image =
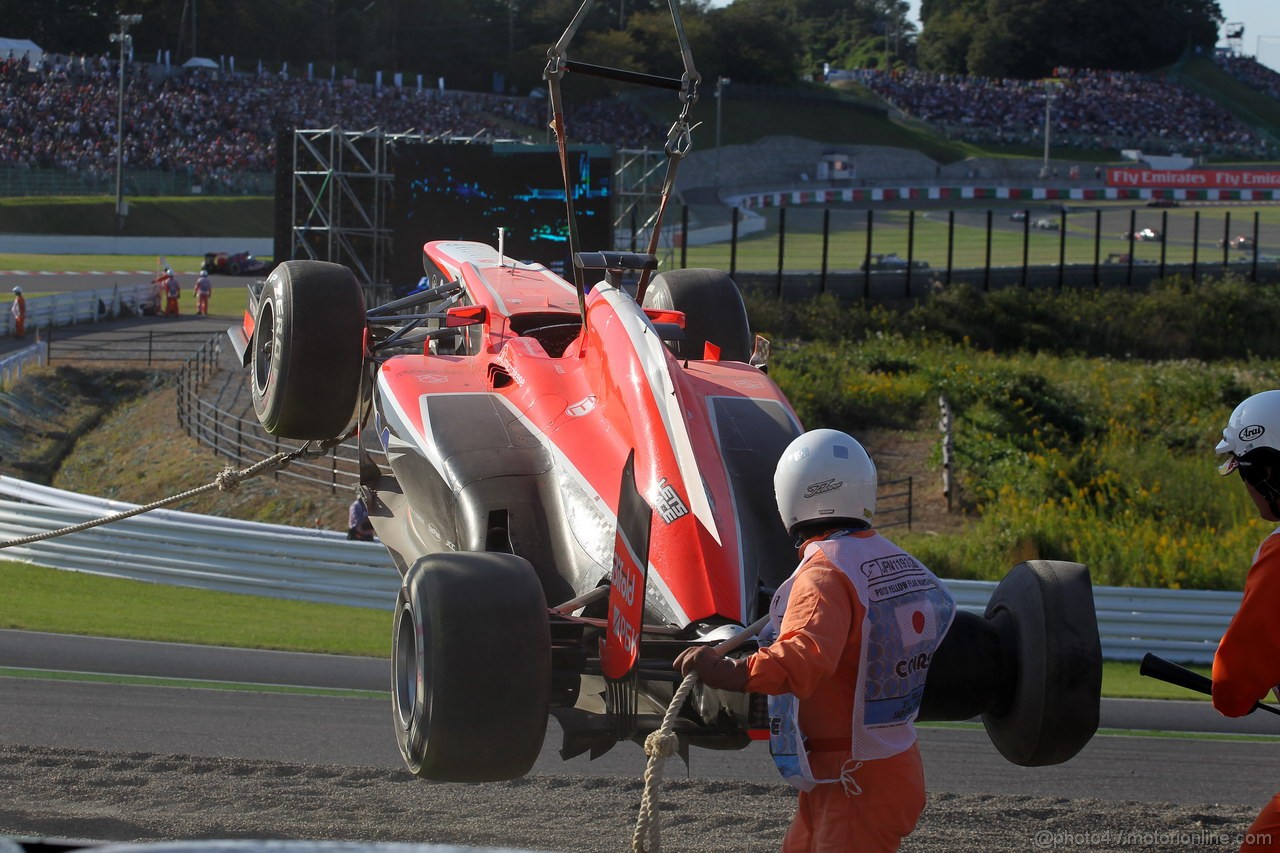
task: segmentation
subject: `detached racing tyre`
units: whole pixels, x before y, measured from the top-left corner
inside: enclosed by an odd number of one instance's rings
[[[341,265],[316,261],[289,261],[278,265],[265,282],[254,319],[251,362],[253,405],[259,421],[270,434],[293,439],[327,439],[339,435],[351,419],[357,403],[363,364],[364,333],[366,326],[363,294],[351,271]]]
[[[1102,659],[1091,581],[1085,565],[1063,561],[1037,560],[1018,563],[994,589],[985,613],[1016,646],[1016,681],[1006,703],[983,712],[982,719],[991,741],[1008,761],[1021,766],[1045,766],[1064,762],[1079,752],[1095,733],[1099,723]]]
[[[550,703],[551,661],[550,633],[544,594],[533,567],[523,558],[505,553],[459,552],[428,555],[418,560],[405,575],[398,601],[393,638],[393,718],[398,746],[410,772],[433,781],[482,782],[516,779],[530,771],[544,743]]]
[[[727,274],[715,269],[684,269],[660,273],[653,278],[644,294],[643,307],[682,311],[686,317],[685,340],[668,344],[680,359],[703,360],[705,343],[709,341],[719,347],[721,361],[749,362],[754,348],[754,339],[750,330],[746,311],[739,288]]]
[[[983,614],[961,609],[928,665],[928,674],[918,720],[967,720],[980,716],[993,744],[1009,762],[1022,766],[1043,766],[1063,763],[1077,754],[1089,741],[1098,727],[1102,673],[1101,648],[1089,574],[1085,565],[1062,561],[1038,560],[1018,563],[994,589]]]

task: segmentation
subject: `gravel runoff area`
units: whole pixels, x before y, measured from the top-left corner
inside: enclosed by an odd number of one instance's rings
[[[136,841],[183,839],[290,839],[500,846],[543,851],[628,851],[643,788],[640,780],[547,775],[485,785],[426,783],[403,771],[142,753],[118,753],[0,744],[0,836]],[[1188,806],[1017,796],[950,795],[932,793],[916,832],[901,848],[908,853],[971,851],[1091,851],[1236,850],[1255,809],[1237,805]],[[660,789],[663,850],[685,853],[777,850],[794,809],[794,793],[785,785],[667,778]]]

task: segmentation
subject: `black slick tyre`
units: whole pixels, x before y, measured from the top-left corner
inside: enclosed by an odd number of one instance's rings
[[[739,288],[727,274],[715,269],[683,269],[660,273],[653,278],[644,295],[644,307],[681,311],[686,316],[685,340],[668,343],[678,358],[696,360],[704,359],[704,345],[708,342],[720,347],[720,360],[748,362],[754,349],[754,339],[750,331],[746,310]]]
[[[277,266],[266,280],[256,309],[251,361],[252,398],[257,419],[269,433],[291,439],[327,439],[339,435],[352,418],[359,393],[363,362],[365,311],[363,293],[350,270],[338,264],[315,261],[288,261]]]
[[[1043,766],[1063,763],[1078,753],[1098,729],[1102,672],[1102,657],[1090,576],[1085,565],[1063,561],[1035,560],[1017,564],[996,587],[986,609],[986,618],[997,624],[1001,633],[1012,641],[1016,662],[1016,680],[1006,703],[981,715],[991,741],[1008,761],[1021,766]]]
[[[460,552],[425,555],[406,572],[398,599],[393,635],[393,722],[401,754],[411,773],[434,781],[483,782],[513,779],[527,774],[537,758],[544,742],[549,710],[551,671],[550,633],[544,594],[533,567],[524,558],[504,553]]]

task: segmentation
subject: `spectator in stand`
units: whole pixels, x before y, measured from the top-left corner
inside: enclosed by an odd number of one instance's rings
[[[1139,148],[1153,152],[1188,152],[1255,156],[1266,153],[1266,146],[1254,131],[1217,104],[1163,77],[1128,72],[1058,68],[1051,114],[1053,140],[1059,144],[1090,148]],[[857,72],[860,81],[902,111],[931,124],[959,140],[1012,145],[1038,144],[1042,138],[1047,86],[1045,81],[989,78],[906,70],[890,72],[867,70]]]
[[[381,128],[387,132],[545,141],[545,102],[534,98],[363,85],[354,82],[281,78],[278,74],[241,75],[199,71],[166,77],[139,63],[128,63],[126,70],[124,157],[131,169],[184,173],[208,192],[234,191],[248,174],[273,172],[275,133],[282,129],[313,127]],[[0,64],[0,166],[56,169],[78,173],[106,186],[114,174],[119,64],[104,57],[98,64],[54,56],[44,72],[18,72],[16,60]],[[660,147],[667,132],[624,104],[602,101],[571,111],[565,123],[573,142]]]
[[[1258,62],[1255,58],[1237,55],[1220,54],[1217,59],[1218,64],[1228,73],[1260,92],[1274,99],[1280,100],[1280,74]]]

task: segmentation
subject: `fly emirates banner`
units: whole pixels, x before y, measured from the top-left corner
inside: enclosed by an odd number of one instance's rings
[[[1107,185],[1112,187],[1190,189],[1280,189],[1280,171],[1253,171],[1205,169],[1199,170],[1159,170],[1136,168],[1107,168]]]

